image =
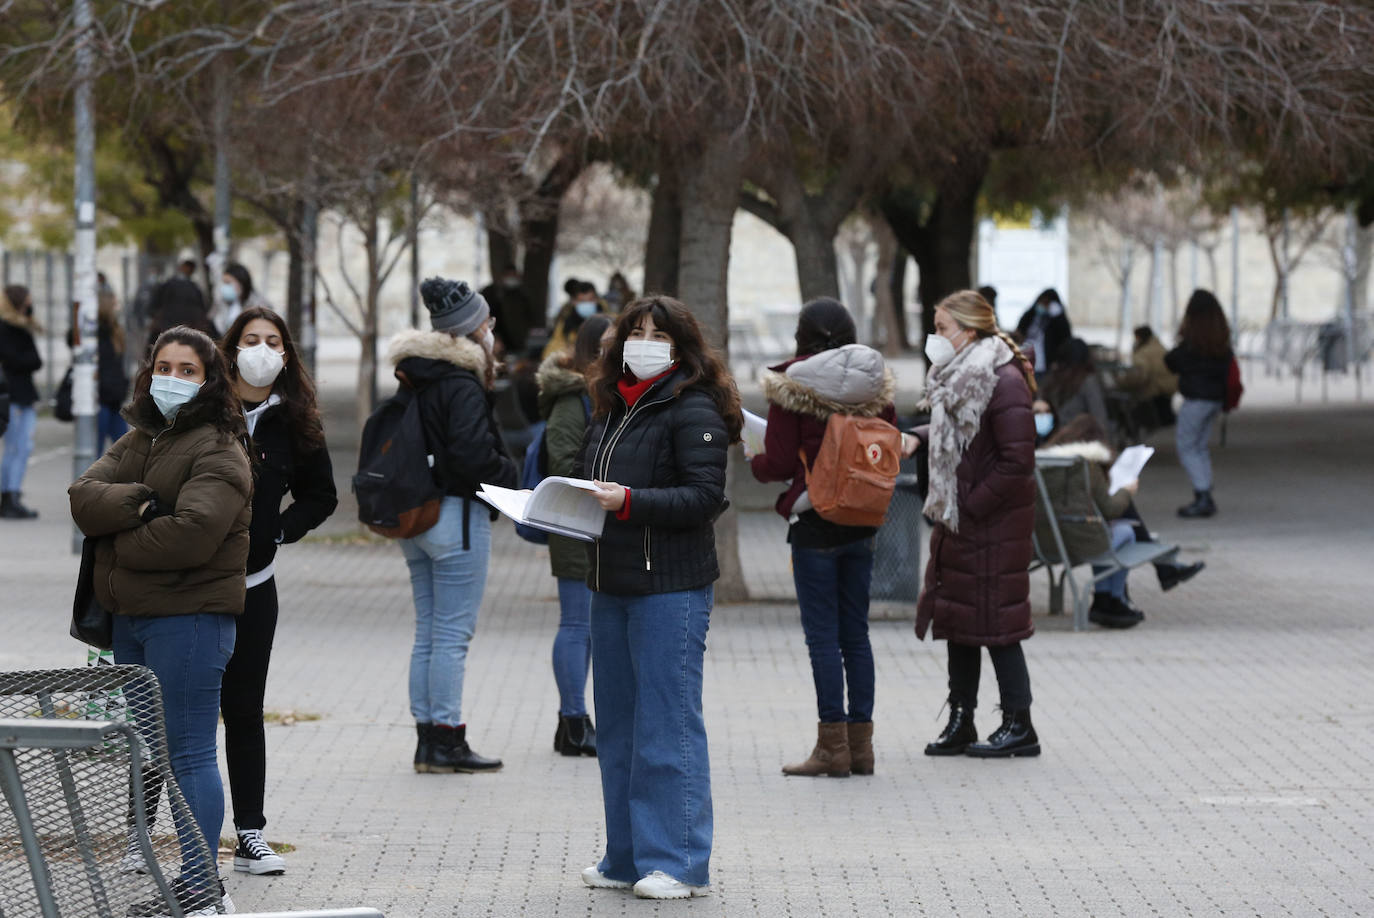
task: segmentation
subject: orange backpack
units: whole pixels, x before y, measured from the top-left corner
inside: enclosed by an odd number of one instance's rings
[[[901,434],[892,424],[878,418],[834,414],[829,418],[822,443],[812,466],[807,469],[805,453],[799,450],[810,500],[813,508],[823,519],[839,525],[869,527],[880,527],[891,501],[900,467]]]

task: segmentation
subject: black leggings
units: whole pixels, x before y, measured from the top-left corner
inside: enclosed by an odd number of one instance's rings
[[[265,827],[264,804],[266,764],[265,759],[264,700],[267,674],[278,615],[278,599],[274,577],[247,590],[243,614],[238,619],[235,649],[223,675],[221,707],[225,730],[225,747],[235,826],[239,829],[261,829]]]
[[[991,646],[987,648],[992,660],[998,683],[1002,710],[1007,711],[1025,710],[1031,706],[1032,698],[1028,671],[1021,644],[1019,642],[1006,646]],[[981,647],[947,642],[950,704],[960,703],[970,708],[976,708],[981,666]]]

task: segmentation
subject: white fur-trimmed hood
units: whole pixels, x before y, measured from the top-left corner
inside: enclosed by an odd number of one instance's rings
[[[466,337],[455,337],[444,332],[411,329],[398,333],[389,342],[387,348],[387,360],[394,365],[410,357],[425,358],[447,362],[480,375],[485,373],[490,358],[486,350],[480,345]]]
[[[1043,448],[1036,451],[1037,456],[1049,458],[1079,458],[1105,465],[1112,463],[1116,457],[1108,444],[1098,441],[1086,441],[1084,442],[1067,443]]]
[[[791,364],[785,371],[767,370],[759,377],[767,401],[787,410],[825,420],[835,414],[870,417],[878,416],[892,403],[896,392],[896,378],[877,351],[862,345],[849,345],[822,352]]]

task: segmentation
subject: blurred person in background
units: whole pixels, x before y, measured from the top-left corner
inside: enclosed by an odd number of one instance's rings
[[[32,377],[44,365],[34,338],[42,330],[35,317],[32,297],[27,287],[12,284],[4,288],[0,301],[0,365],[8,392],[8,423],[3,439],[3,454],[0,458],[0,519],[22,520],[36,518],[39,513],[22,504],[21,493],[29,459],[33,450],[37,413],[38,392]]]
[[[1228,373],[1233,357],[1230,341],[1230,328],[1221,305],[1210,291],[1198,288],[1189,298],[1178,334],[1178,345],[1164,357],[1167,368],[1178,375],[1178,389],[1183,398],[1177,417],[1176,442],[1179,459],[1192,484],[1194,496],[1193,502],[1178,509],[1181,518],[1206,518],[1215,515],[1217,508],[1212,494],[1213,474],[1209,445],[1212,427],[1226,402]]]
[[[1045,376],[1060,349],[1072,336],[1072,329],[1065,307],[1055,288],[1045,288],[1018,321],[1016,332],[1022,342],[1031,346],[1037,382]]]

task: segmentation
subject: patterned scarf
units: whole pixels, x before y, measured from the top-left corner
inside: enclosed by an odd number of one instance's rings
[[[926,395],[922,407],[930,412],[929,439],[929,491],[923,510],[926,516],[957,532],[959,525],[957,470],[965,451],[979,431],[982,417],[996,384],[996,370],[1014,358],[1012,351],[999,337],[990,336],[978,339],[958,352],[948,364],[931,369],[927,379]]]

